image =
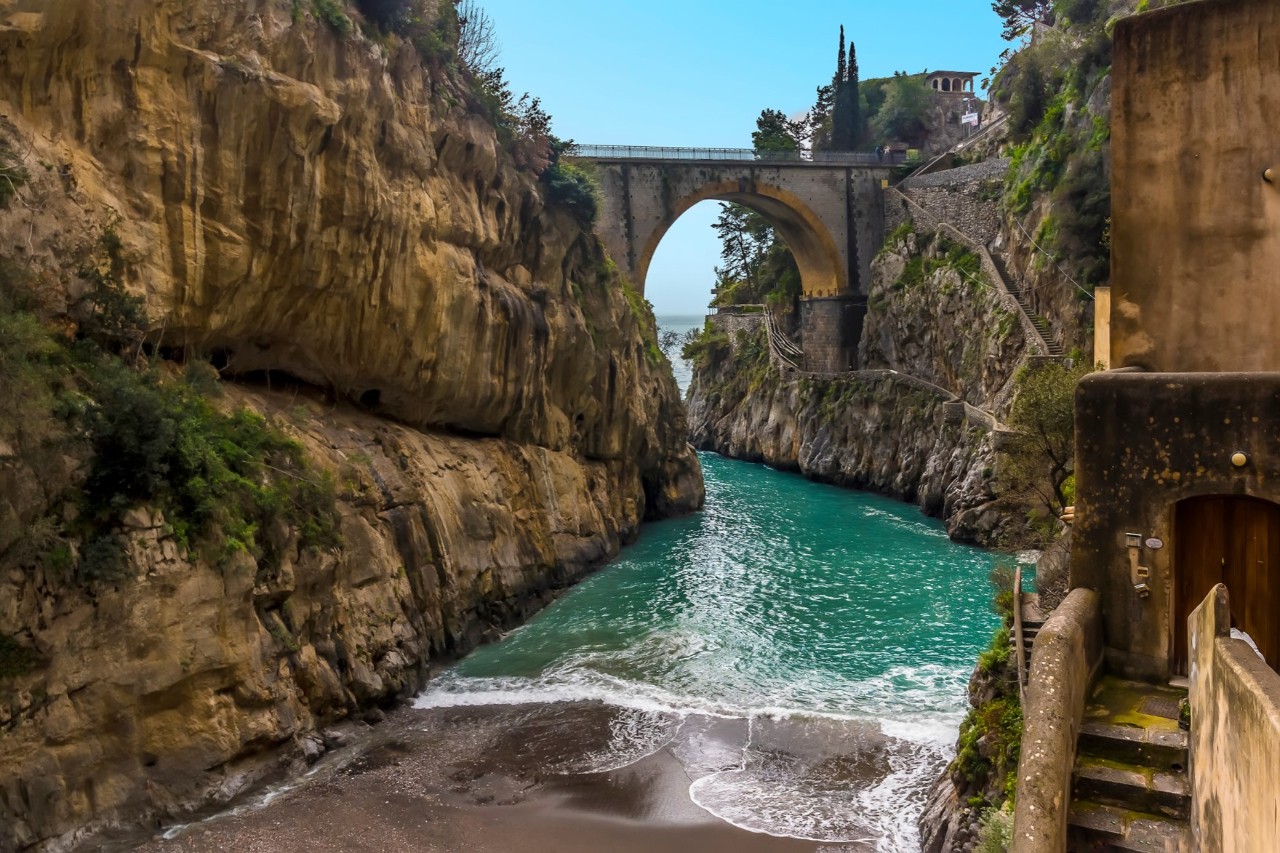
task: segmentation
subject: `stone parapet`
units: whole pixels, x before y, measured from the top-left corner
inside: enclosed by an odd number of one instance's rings
[[[1057,853],[1066,849],[1068,804],[1071,799],[1072,770],[1075,762],[1077,741],[1083,720],[1090,687],[1102,661],[1102,631],[1098,594],[1090,589],[1078,588],[1072,591],[1044,624],[1034,642],[1023,716],[1022,746],[1016,785],[1014,829],[1010,850],[1014,853]]]
[[[1280,675],[1273,671],[1245,641],[1232,638],[1228,589],[1220,583],[1188,618],[1192,661],[1190,681],[1191,723],[1192,831],[1200,851],[1245,851],[1270,849],[1280,835]]]

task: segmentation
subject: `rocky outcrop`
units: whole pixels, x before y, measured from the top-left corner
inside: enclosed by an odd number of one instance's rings
[[[420,686],[432,662],[445,661],[525,619],[635,534],[643,509],[642,493],[622,462],[584,462],[568,454],[499,439],[470,439],[398,425],[351,409],[282,395],[232,390],[231,401],[262,411],[304,444],[311,459],[339,480],[342,548],[327,551],[287,549],[282,565],[265,580],[252,557],[243,553],[219,566],[182,549],[161,515],[143,507],[127,515],[131,575],[113,589],[84,591],[39,568],[9,571],[0,582],[0,631],[21,630],[43,661],[33,673],[0,683],[0,827],[0,849],[18,849],[44,841],[59,850],[108,828],[172,817],[203,801],[224,801],[301,754],[313,759],[326,745],[320,733],[328,723],[405,696]]]
[[[700,449],[799,472],[816,480],[873,491],[918,504],[925,513],[946,519],[951,535],[959,540],[986,542],[995,536],[1002,516],[992,506],[991,482],[993,459],[990,433],[948,416],[947,397],[893,375],[807,376],[743,362],[762,345],[741,347],[735,343],[733,353],[721,353],[717,361],[705,362],[695,371],[688,402],[693,443]]]
[[[262,390],[229,390],[229,399],[273,416],[338,483],[341,548],[300,548],[298,530],[273,531],[286,556],[270,573],[244,553],[215,565],[183,549],[155,508],[140,507],[124,516],[131,566],[123,582],[83,588],[28,560],[0,559],[0,640],[17,638],[25,665],[0,672],[0,849],[73,846],[101,829],[179,814],[204,801],[224,801],[291,756],[318,754],[322,726],[414,691],[434,661],[445,661],[519,621],[635,536],[642,520],[692,510],[702,503],[702,485],[673,378],[657,350],[652,316],[625,288],[587,228],[547,201],[536,175],[516,169],[487,120],[469,110],[467,85],[446,71],[423,69],[411,47],[354,33],[342,39],[300,5],[264,0],[0,0],[0,133],[29,178],[0,218],[0,258],[35,283],[47,314],[73,318],[86,286],[79,272],[102,233],[120,241],[129,289],[145,298],[150,324],[144,348],[155,355],[212,357],[225,379],[261,382]],[[0,528],[73,513],[84,459],[59,458],[38,469],[0,446]]]
[[[1014,519],[997,505],[993,490],[995,462],[992,430],[1011,400],[1014,375],[1027,350],[1017,319],[982,275],[976,255],[931,233],[906,232],[893,239],[876,259],[858,360],[866,370],[831,376],[780,372],[768,363],[764,328],[727,334],[719,345],[704,345],[690,389],[688,402],[693,441],[698,448],[794,470],[823,481],[878,491],[919,505],[924,512],[944,519],[953,538],[994,545]]]
[[[889,241],[872,266],[874,273],[858,362],[866,368],[891,368],[946,388],[979,408],[1003,414],[1012,400],[1014,375],[1026,355],[1026,342],[1017,317],[981,270],[978,258],[964,247],[937,234],[909,232]]]

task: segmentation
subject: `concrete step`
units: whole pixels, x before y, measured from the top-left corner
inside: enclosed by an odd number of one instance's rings
[[[1101,803],[1085,801],[1073,803],[1068,813],[1068,851],[1128,850],[1143,853],[1190,853],[1193,849],[1189,828],[1186,822],[1156,815],[1130,811]]]
[[[1189,741],[1188,734],[1183,731],[1171,731],[1087,720],[1082,725],[1078,743],[1079,755],[1113,760],[1174,773],[1183,773],[1188,769]]]
[[[1174,773],[1082,755],[1077,760],[1073,775],[1073,800],[1086,800],[1130,810],[1185,820],[1189,814],[1190,790],[1186,774]]]

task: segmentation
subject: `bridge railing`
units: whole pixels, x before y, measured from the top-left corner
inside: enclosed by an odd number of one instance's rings
[[[878,153],[872,152],[787,151],[769,151],[733,148],[700,148],[577,144],[569,151],[568,156],[584,159],[610,160],[627,159],[654,160],[793,163],[816,165],[854,165],[865,166],[894,165],[909,162],[906,153],[899,151]]]

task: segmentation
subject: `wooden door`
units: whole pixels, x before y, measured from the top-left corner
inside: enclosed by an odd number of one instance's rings
[[[1280,581],[1275,578],[1280,569],[1280,505],[1247,497],[1211,496],[1183,501],[1177,507],[1175,550],[1174,672],[1186,675],[1188,656],[1187,618],[1217,583],[1224,583],[1230,592],[1232,625],[1249,634],[1273,669],[1280,669],[1280,600]]]

